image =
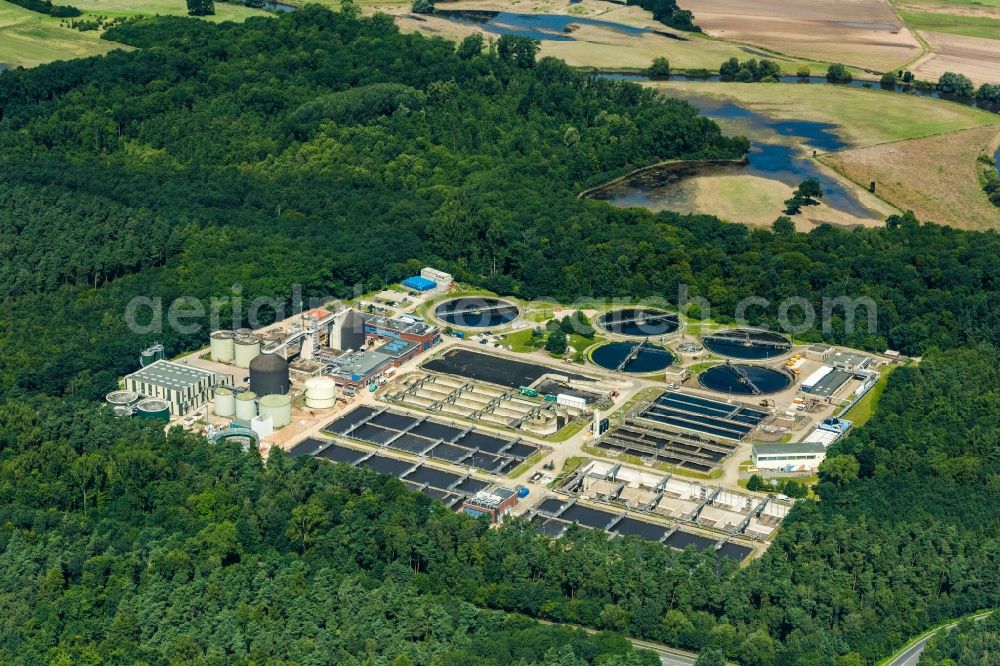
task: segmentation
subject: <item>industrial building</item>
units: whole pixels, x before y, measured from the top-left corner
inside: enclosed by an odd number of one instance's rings
[[[801,442],[786,444],[754,444],[751,457],[753,465],[759,469],[766,470],[788,472],[815,472],[825,458],[826,448],[822,443],[814,442]]]
[[[165,360],[159,360],[123,378],[126,390],[150,398],[158,398],[168,403],[171,417],[183,416],[209,402],[212,397],[212,387],[219,384],[233,385],[232,375],[224,375],[200,368]]]
[[[518,503],[518,494],[513,490],[501,487],[497,487],[490,491],[480,491],[465,500],[462,505],[462,512],[477,518],[484,515],[489,516],[492,523],[499,523],[507,516]]]
[[[398,318],[390,318],[372,314],[363,314],[364,330],[366,338],[385,339],[397,339],[415,343],[423,350],[427,350],[440,339],[438,327],[426,323],[415,317],[405,315]]]
[[[413,276],[407,278],[402,281],[402,285],[407,288],[419,292],[431,291],[437,287],[436,281],[420,276]]]
[[[421,270],[420,277],[436,282],[439,287],[449,287],[453,281],[453,276],[449,273],[435,269],[431,267],[425,267]]]

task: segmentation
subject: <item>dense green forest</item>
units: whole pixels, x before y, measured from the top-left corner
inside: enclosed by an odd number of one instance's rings
[[[998,603],[1000,404],[1000,240],[996,234],[964,232],[899,215],[883,228],[848,231],[823,226],[808,234],[747,228],[706,217],[619,209],[576,197],[582,188],[662,159],[740,157],[749,143],[723,134],[685,102],[661,99],[637,85],[589,78],[511,39],[493,51],[398,32],[391,20],[309,8],[283,16],[216,25],[183,18],[140,19],[115,26],[106,36],[138,49],[0,74],[0,571],[4,612],[0,656],[5,663],[326,663],[329,654],[372,664],[652,664],[620,640],[543,629],[499,610],[618,631],[695,649],[713,648],[755,666],[850,665],[872,662],[930,624]],[[743,571],[709,554],[677,553],[653,544],[581,531],[553,543],[522,524],[495,531],[405,491],[398,482],[314,461],[259,458],[178,434],[169,436],[95,412],[91,403],[135,367],[137,350],[155,339],[172,353],[204,344],[206,332],[132,334],[122,316],[132,297],[226,297],[238,283],[243,297],[284,296],[301,283],[304,297],[339,295],[397,280],[429,262],[451,270],[462,280],[521,297],[676,297],[679,284],[706,298],[722,319],[747,295],[774,301],[749,313],[757,323],[775,324],[780,298],[802,296],[820,310],[823,296],[868,296],[879,305],[877,331],[812,330],[801,337],[926,355],[921,366],[894,371],[875,418],[834,449],[817,488],[822,501],[800,503],[768,553]]]
[[[383,663],[404,654],[415,664],[509,664],[544,659],[546,664],[647,664],[620,640],[550,632],[475,608],[500,610],[621,632],[695,649],[711,647],[754,666],[869,663],[930,624],[1000,603],[997,579],[1000,554],[999,394],[1000,354],[986,348],[929,356],[920,367],[894,371],[875,419],[832,451],[818,488],[822,501],[800,503],[767,553],[744,570],[712,553],[677,552],[637,538],[608,540],[601,532],[579,529],[554,542],[519,522],[498,531],[410,492],[397,479],[309,458],[290,460],[276,450],[267,464],[231,445],[212,446],[199,438],[112,418],[105,410],[67,409],[62,402],[8,402],[0,408],[0,575],[0,658],[5,663],[166,663],[171,657],[189,663],[327,663],[322,656],[335,654],[340,663]],[[618,661],[587,661],[613,653]]]
[[[355,283],[370,287],[397,280],[427,261],[450,269],[462,279],[527,298],[654,297],[676,300],[679,284],[712,302],[714,317],[725,318],[745,296],[765,297],[773,304],[748,311],[755,324],[775,325],[780,299],[800,295],[821,311],[823,295],[868,296],[879,306],[875,333],[862,324],[848,334],[835,316],[831,329],[802,334],[870,349],[897,348],[911,354],[986,340],[1000,344],[1000,238],[994,233],[968,233],[903,218],[889,227],[851,232],[824,226],[809,234],[791,234],[724,224],[712,218],[620,209],[575,197],[579,189],[663,158],[736,158],[748,145],[744,139],[728,139],[684,101],[664,100],[634,84],[591,79],[552,59],[516,59],[517,47],[479,53],[442,40],[400,34],[387,16],[359,20],[312,7],[288,16],[217,25],[177,18],[138,20],[110,29],[107,37],[143,48],[0,74],[0,176],[5,184],[0,211],[0,345],[0,387],[93,398],[131,368],[135,352],[146,342],[162,341],[172,353],[204,341],[204,332],[186,337],[167,330],[139,340],[125,329],[121,315],[132,296],[226,297],[238,282],[247,301],[257,296],[282,296],[297,282],[308,296],[349,296]]]
[[[951,630],[939,632],[928,644],[921,656],[918,666],[979,666],[983,664],[1000,663],[1000,615],[994,614],[979,621],[967,620]]]

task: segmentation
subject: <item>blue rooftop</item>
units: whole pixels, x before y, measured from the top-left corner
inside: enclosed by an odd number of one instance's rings
[[[420,276],[412,276],[402,281],[402,283],[405,287],[419,291],[427,291],[435,288],[438,284],[434,281]]]

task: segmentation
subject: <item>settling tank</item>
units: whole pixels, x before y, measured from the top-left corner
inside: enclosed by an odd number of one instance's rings
[[[515,320],[519,313],[518,306],[510,301],[489,297],[464,297],[445,301],[436,307],[435,312],[436,317],[451,325],[466,328],[487,328],[505,325]]]
[[[263,417],[271,416],[273,428],[278,429],[287,426],[291,421],[291,398],[286,395],[266,395],[259,400],[259,414]]]
[[[611,333],[631,337],[639,337],[662,336],[676,332],[680,326],[679,319],[675,314],[650,308],[635,307],[616,310],[602,314],[596,319],[597,326]]]
[[[591,354],[591,361],[597,365],[609,370],[632,373],[650,373],[664,370],[674,362],[674,356],[670,351],[660,346],[652,344],[644,342],[614,342],[602,345],[593,350]]]
[[[259,355],[249,363],[249,378],[250,390],[259,396],[276,395],[283,395],[288,392],[290,384],[288,362],[278,354],[265,353]]]
[[[751,329],[731,329],[704,336],[701,341],[708,350],[719,355],[744,360],[762,360],[780,357],[790,352],[792,343],[785,337],[774,332]]]
[[[225,330],[219,330],[214,332],[210,336],[210,357],[212,361],[227,363],[233,363],[235,354],[235,339],[236,335],[233,331]]]
[[[792,382],[792,377],[788,372],[756,365],[746,364],[736,364],[727,362],[704,371],[698,377],[698,381],[704,388],[714,391],[731,395],[743,395],[747,396],[764,395],[779,392],[789,387]]]

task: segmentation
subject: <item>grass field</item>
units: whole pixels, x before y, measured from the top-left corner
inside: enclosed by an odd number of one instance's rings
[[[979,170],[984,167],[976,159],[1000,132],[1000,124],[924,138],[864,148],[825,155],[820,159],[857,183],[877,182],[877,194],[902,210],[913,210],[919,219],[970,229],[1000,229],[1000,210],[988,201],[979,183]]]
[[[900,14],[910,27],[917,30],[952,34],[989,39],[1000,39],[1000,18],[991,18],[986,16],[901,10]],[[1000,79],[1000,72],[996,78]]]
[[[0,62],[12,66],[33,66],[48,62],[102,54],[117,48],[127,48],[120,44],[100,39],[100,31],[82,32],[60,24],[60,19],[49,17],[0,0]],[[185,0],[75,0],[71,3],[86,14],[112,17],[141,15],[187,15]],[[216,3],[216,16],[206,17],[210,21],[241,21],[249,16],[267,14],[260,10],[250,9],[240,5]]]
[[[679,213],[696,212],[712,214],[724,219],[743,223],[754,226],[768,226],[783,213],[784,201],[792,196],[793,188],[779,181],[750,175],[706,175],[685,180],[685,186],[692,187],[691,210],[676,209]],[[862,199],[865,205],[877,211],[878,215],[869,219],[860,219],[824,204],[803,207],[801,213],[792,217],[799,231],[808,231],[824,223],[843,226],[872,225],[880,224],[887,215],[897,212],[873,197]]]
[[[860,401],[850,410],[840,416],[853,422],[853,428],[859,428],[865,424],[875,413],[880,398],[884,391],[890,375],[896,366],[888,366],[883,369],[880,377],[878,381]]]
[[[96,32],[81,32],[60,25],[60,20],[40,14],[0,0],[0,62],[13,66],[32,66],[50,61],[102,54],[123,45],[101,40]]]
[[[729,99],[756,112],[775,118],[798,119],[832,123],[839,126],[837,133],[854,146],[862,146],[927,136],[944,132],[997,123],[1000,119],[995,115],[958,104],[872,89],[817,85],[716,83],[671,81],[650,84],[664,91],[675,90],[700,95]]]
[[[65,0],[85,13],[110,17],[167,15],[172,16],[187,16],[186,0]],[[215,22],[230,21],[241,21],[251,16],[268,14],[262,10],[249,8],[239,4],[215,2],[215,15],[202,17],[206,20]]]

